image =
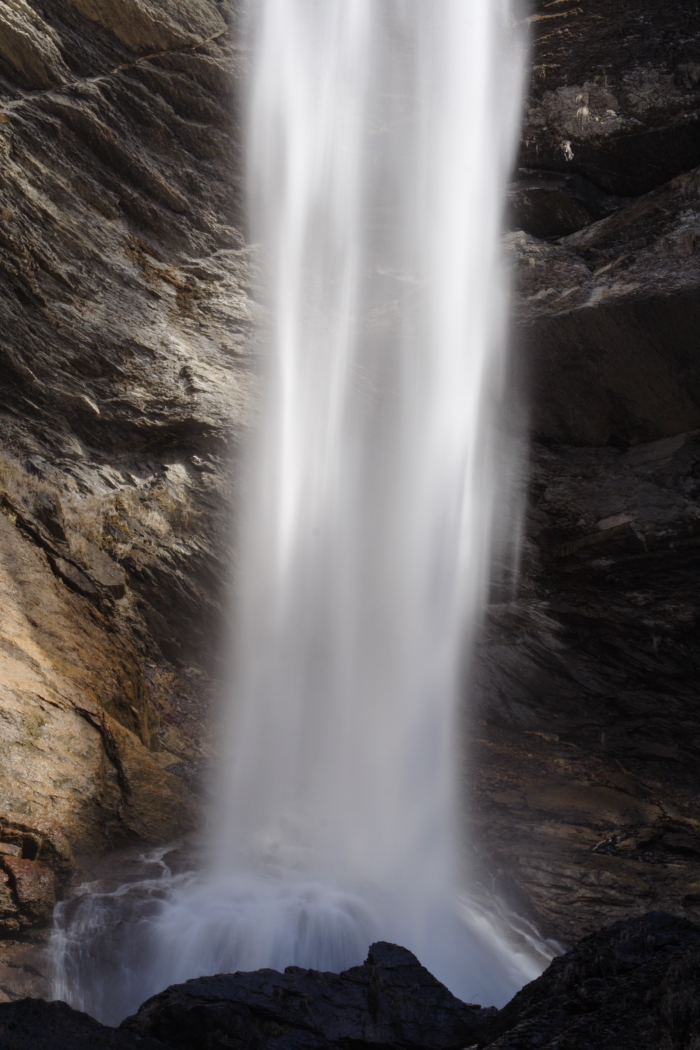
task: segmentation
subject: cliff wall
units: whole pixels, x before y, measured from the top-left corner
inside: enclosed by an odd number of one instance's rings
[[[247,66],[228,4],[217,0],[0,0],[0,594],[0,897],[0,931],[12,936],[43,921],[71,868],[70,849],[85,855],[126,843],[163,842],[191,828],[210,750],[205,721],[216,678],[227,583],[236,447],[255,401],[252,269],[241,213],[241,139],[235,107]],[[506,241],[515,274],[514,384],[526,388],[533,445],[524,480],[529,496],[519,599],[494,587],[477,671],[478,722],[471,762],[479,852],[476,863],[547,932],[570,940],[610,918],[660,906],[695,915],[700,899],[694,866],[700,853],[697,674],[700,371],[697,351],[700,230],[700,7],[687,2],[549,0],[531,11],[532,71]]]
[[[126,843],[166,841],[193,826],[199,775],[209,755],[205,722],[228,572],[223,535],[229,531],[230,460],[253,395],[249,331],[256,311],[247,293],[248,257],[240,226],[239,151],[233,94],[246,57],[233,46],[228,6],[207,0],[7,1],[0,4],[0,589],[4,614],[0,621],[0,811],[10,823],[0,842],[0,890],[7,900],[0,931],[10,934],[33,923],[42,892],[44,909],[71,866],[53,864],[47,843],[55,831],[80,855]],[[23,886],[14,855],[41,884]]]
[[[478,687],[482,719],[475,746],[476,813],[486,868],[542,927],[570,942],[608,920],[659,908],[696,918],[698,906],[700,708],[698,704],[700,401],[700,271],[699,4],[593,1],[587,4],[541,3],[532,14],[533,62],[520,157],[510,193],[510,230],[504,243],[513,263],[517,297],[513,346],[516,381],[525,391],[531,445],[523,482],[528,497],[518,599],[496,587],[484,630]]]

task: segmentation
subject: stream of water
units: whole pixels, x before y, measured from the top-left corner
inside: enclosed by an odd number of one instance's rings
[[[373,938],[405,944],[459,996],[499,1004],[540,970],[547,955],[514,947],[503,918],[470,897],[461,841],[460,766],[465,665],[485,598],[494,532],[507,504],[508,465],[498,438],[498,410],[504,384],[507,300],[498,247],[505,186],[517,136],[523,51],[509,0],[261,0],[251,9],[252,71],[247,134],[251,237],[260,245],[267,346],[261,419],[248,459],[248,500],[238,543],[241,557],[229,708],[224,719],[210,865],[203,874],[174,876],[165,869],[114,894],[89,894],[59,911],[54,942],[59,996],[113,1022],[165,985],[204,973],[294,964],[336,970],[361,962]]]

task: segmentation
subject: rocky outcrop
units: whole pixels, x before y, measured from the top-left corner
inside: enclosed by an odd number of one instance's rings
[[[22,90],[16,82],[0,91],[0,147],[3,151],[0,290],[4,336],[0,439],[17,461],[73,504],[73,517],[88,540],[105,549],[125,567],[148,631],[168,658],[187,663],[194,653],[211,656],[225,572],[216,531],[228,527],[224,508],[229,438],[244,417],[252,382],[245,358],[253,308],[245,292],[247,254],[236,225],[238,210],[232,90],[237,64],[219,9],[207,0],[171,5],[182,25],[177,49],[165,51],[166,8],[132,0],[124,4],[44,4],[43,18],[62,42],[71,77],[49,90]],[[112,31],[118,21],[129,40],[132,23],[140,25],[137,42],[126,43]],[[154,38],[142,37],[150,24]]]
[[[519,293],[515,342],[516,365],[527,382],[533,432],[542,441],[582,445],[611,445],[622,448],[695,429],[700,425],[700,372],[695,351],[700,304],[700,171],[693,170],[582,230],[554,241],[539,240],[521,231],[508,235],[506,243]]]
[[[0,917],[6,936],[21,937],[42,922],[67,873],[46,854],[44,828],[56,826],[79,854],[126,841],[162,841],[189,827],[210,750],[205,727],[228,577],[230,466],[255,397],[253,327],[257,309],[249,294],[254,261],[241,233],[240,152],[234,97],[246,65],[227,3],[211,0],[8,0],[0,5],[0,372],[0,585],[4,614],[0,630],[0,809],[21,833],[0,832]],[[485,628],[476,690],[480,721],[474,736],[477,866],[547,933],[571,943],[603,922],[655,906],[698,917],[697,668],[697,563],[700,389],[695,342],[698,323],[700,16],[688,3],[593,0],[584,7],[567,1],[536,5],[530,21],[534,56],[518,175],[511,190],[509,250],[517,284],[516,373],[527,386],[534,445],[529,467],[529,505],[518,601],[495,588]],[[11,986],[0,971],[0,987],[22,995],[25,977]]]
[[[173,987],[145,1002],[136,1015],[122,1022],[121,1028],[138,1035],[157,1037],[170,1046],[188,1048],[205,1038],[208,1046],[253,1045],[263,1048],[306,1048],[316,1050],[340,1050],[345,1047],[413,1047],[428,1050],[458,1050],[475,1042],[495,1012],[460,1002],[417,961],[410,951],[381,941],[371,946],[365,963],[337,975],[291,966],[282,974],[272,970],[199,978]]]
[[[515,348],[521,374],[527,377],[534,442],[530,452],[527,524],[518,600],[491,605],[486,623],[477,691],[485,722],[483,778],[475,788],[482,804],[477,817],[489,868],[543,929],[571,942],[606,919],[657,906],[697,917],[696,838],[698,828],[696,680],[700,653],[696,638],[697,541],[700,402],[695,348],[699,289],[695,234],[700,218],[698,173],[691,170],[572,235],[543,241],[523,232],[507,235],[518,291]],[[516,741],[511,730],[529,735]]]
[[[624,921],[590,936],[565,955],[554,960],[546,972],[519,992],[496,1018],[483,1046],[495,1050],[524,1050],[529,1047],[558,1046],[581,1050],[598,1047],[608,1050],[688,1050],[696,1045],[700,1024],[700,1010],[696,989],[700,928],[684,920],[657,912],[639,919]]]
[[[6,1050],[25,1050],[29,1045],[47,1050],[76,1050],[93,1045],[119,1050],[169,1048],[292,1047],[296,1050],[313,1050],[381,1047],[385,1050],[445,1050],[466,1045],[473,1050],[524,1050],[535,1047],[565,1047],[569,1050],[694,1050],[700,1030],[700,1007],[696,996],[700,926],[660,912],[618,923],[585,939],[571,951],[553,961],[543,975],[526,986],[501,1011],[459,1002],[403,948],[383,943],[372,945],[365,965],[335,975],[291,966],[283,974],[270,970],[200,978],[170,988],[151,999],[117,1029],[106,1027],[61,1003],[50,1003],[29,999],[0,1005],[0,1038]]]
[[[478,708],[470,773],[476,834],[475,868],[545,932],[570,944],[605,922],[658,907],[697,920],[698,781],[697,776],[697,545],[700,391],[697,357],[700,203],[696,61],[700,16],[692,6],[671,3],[662,10],[641,0],[612,6],[594,1],[584,7],[568,3],[537,5],[531,23],[535,57],[517,177],[510,194],[510,232],[505,238],[517,288],[513,346],[515,382],[524,388],[532,440],[523,470],[527,509],[518,588],[495,585],[484,629],[474,693]]]
[[[568,1050],[588,1050],[594,1046],[610,1050],[691,1050],[699,1033],[700,1013],[696,992],[700,926],[659,912],[618,923],[585,939],[571,951],[553,961],[543,975],[526,986],[501,1011],[460,1004],[404,949],[382,944],[372,946],[366,965],[335,975],[289,968],[284,975],[269,971],[201,979],[170,989],[145,1003],[137,1015],[121,1024],[126,1031],[158,1037],[169,1046],[185,1048],[204,1041],[213,1049],[232,1045],[291,1046],[304,1050],[330,1046],[438,1047],[457,1046],[460,1033],[466,1045],[493,1050],[522,1050],[533,1047],[566,1046]]]

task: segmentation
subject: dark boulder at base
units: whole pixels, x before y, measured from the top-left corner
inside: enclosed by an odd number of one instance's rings
[[[170,988],[147,1001],[134,1016],[123,1021],[122,1028],[137,1035],[154,1036],[177,1050],[251,1048],[258,1050],[329,1050],[333,1048],[363,1048],[414,1047],[423,1050],[458,1050],[475,1045],[496,1012],[461,1002],[427,971],[410,951],[382,941],[371,946],[365,963],[338,974],[288,967],[283,974],[270,969],[200,978]]]
[[[39,999],[23,999],[13,1002],[0,1004],[0,1047],[4,1050],[165,1050],[163,1044],[154,1038],[140,1038],[127,1031],[104,1026],[86,1014],[73,1009],[63,1002],[49,1002]]]
[[[582,940],[574,949],[554,960],[542,976],[522,989],[498,1016],[481,1047],[491,1050],[530,1050],[535,1047],[562,1050],[693,1050],[700,1046],[700,927],[682,918],[656,912],[617,923]]]
[[[624,920],[584,938],[575,948],[555,959],[540,977],[523,988],[501,1011],[460,1002],[405,949],[382,941],[371,946],[365,963],[339,974],[289,967],[282,973],[270,969],[198,978],[170,988],[148,1000],[117,1029],[107,1027],[62,1003],[31,999],[0,1004],[0,1050],[307,1050],[548,1050],[697,1050],[700,1045],[700,927],[683,918],[655,911],[645,916]]]

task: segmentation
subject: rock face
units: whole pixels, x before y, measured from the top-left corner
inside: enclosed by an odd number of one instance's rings
[[[493,1050],[527,1050],[534,1047],[565,1047],[569,1050],[692,1050],[700,1033],[700,1007],[697,996],[700,927],[671,915],[655,913],[620,922],[583,940],[573,950],[553,961],[542,976],[524,987],[502,1011],[465,1006],[449,995],[406,950],[385,944],[373,945],[365,965],[336,976],[291,968],[282,975],[270,970],[195,980],[170,989],[145,1003],[137,1015],[122,1023],[126,1031],[159,1038],[171,1047],[290,1046],[305,1050],[334,1046],[437,1047],[458,1046],[460,1035],[466,1045]]]
[[[609,1050],[689,1050],[696,1045],[700,1029],[700,1006],[696,994],[700,939],[700,928],[682,919],[655,912],[643,918],[621,922],[582,941],[575,949],[555,960],[540,978],[526,986],[499,1014],[482,1045],[494,1050],[524,1050],[531,1047],[559,1046],[572,1050],[587,1050],[594,1047]]]
[[[221,538],[228,528],[229,457],[254,389],[246,350],[254,309],[247,295],[248,257],[239,229],[234,91],[244,60],[232,41],[229,5],[208,0],[49,0],[0,3],[0,321],[0,588],[4,613],[0,630],[0,811],[25,824],[35,839],[53,821],[79,853],[127,840],[164,841],[192,826],[200,768],[208,756],[204,723],[210,687],[204,668],[212,666],[228,572]],[[64,877],[22,848],[18,855],[0,854],[1,921],[6,934],[45,920]]]
[[[566,954],[554,960],[542,976],[526,986],[501,1011],[461,1003],[431,976],[407,950],[383,942],[372,946],[366,963],[338,975],[291,967],[282,974],[272,970],[200,978],[171,988],[147,1001],[135,1016],[124,1021],[118,1030],[107,1027],[65,1005],[28,999],[0,1006],[0,1038],[6,1050],[79,1050],[95,1045],[116,1050],[205,1047],[210,1050],[276,1047],[315,1050],[380,1047],[401,1050],[457,1050],[465,1045],[474,1050],[528,1050],[537,1046],[577,1050],[693,1050],[700,1034],[700,1006],[697,997],[700,926],[663,913],[652,914],[618,923],[587,938]]]
[[[458,1050],[475,1042],[494,1012],[460,1002],[424,968],[408,950],[383,942],[371,945],[366,963],[337,975],[289,966],[283,974],[270,970],[200,978],[170,988],[146,1002],[135,1016],[123,1022],[121,1028],[138,1035],[156,1037],[172,1047],[184,1048],[205,1044],[212,1049],[233,1046],[309,1050],[338,1050],[342,1047],[413,1047],[428,1050]]]
[[[236,42],[235,19],[224,0],[8,0],[0,5],[0,591],[0,925],[3,936],[22,938],[45,920],[72,864],[55,844],[64,839],[78,855],[125,842],[163,841],[190,827],[210,750],[205,727],[229,577],[231,463],[255,402],[253,256],[241,233],[240,148],[234,101],[248,59]],[[527,472],[528,507],[518,599],[494,586],[474,689],[477,713],[472,772],[478,868],[547,933],[571,943],[604,921],[658,907],[700,917],[697,671],[700,378],[696,348],[700,311],[700,9],[685,0],[593,0],[584,6],[564,0],[534,5],[530,20],[534,57],[506,243],[516,282],[515,372],[526,388],[533,444]],[[0,994],[19,994],[5,974],[1,956]]]
[[[606,193],[628,197],[643,194],[700,163],[700,66],[698,62],[700,12],[695,4],[680,0],[670,0],[661,7],[652,0],[623,0],[612,5],[606,0],[591,0],[583,6],[574,0],[564,0],[557,4],[538,0],[530,17],[533,53],[531,84],[526,106],[519,166],[527,168],[581,175]]]
[[[517,291],[513,338],[516,379],[525,387],[532,441],[524,469],[527,509],[517,596],[497,584],[485,622],[475,692],[481,724],[475,726],[472,783],[478,849],[474,866],[496,878],[504,893],[544,931],[570,943],[608,921],[656,907],[698,919],[697,857],[699,822],[697,676],[698,672],[697,541],[700,404],[698,367],[700,184],[698,177],[698,109],[696,68],[700,12],[696,5],[670,3],[661,10],[643,0],[611,5],[539,4],[532,18],[534,57],[518,176],[511,190],[511,231],[506,238]]]
[[[532,406],[532,429],[541,441],[583,445],[611,445],[622,448],[695,429],[700,423],[700,372],[694,347],[700,312],[700,170],[693,170],[586,228],[555,241],[540,241],[520,231],[506,238],[519,293],[515,351],[526,379]]]

